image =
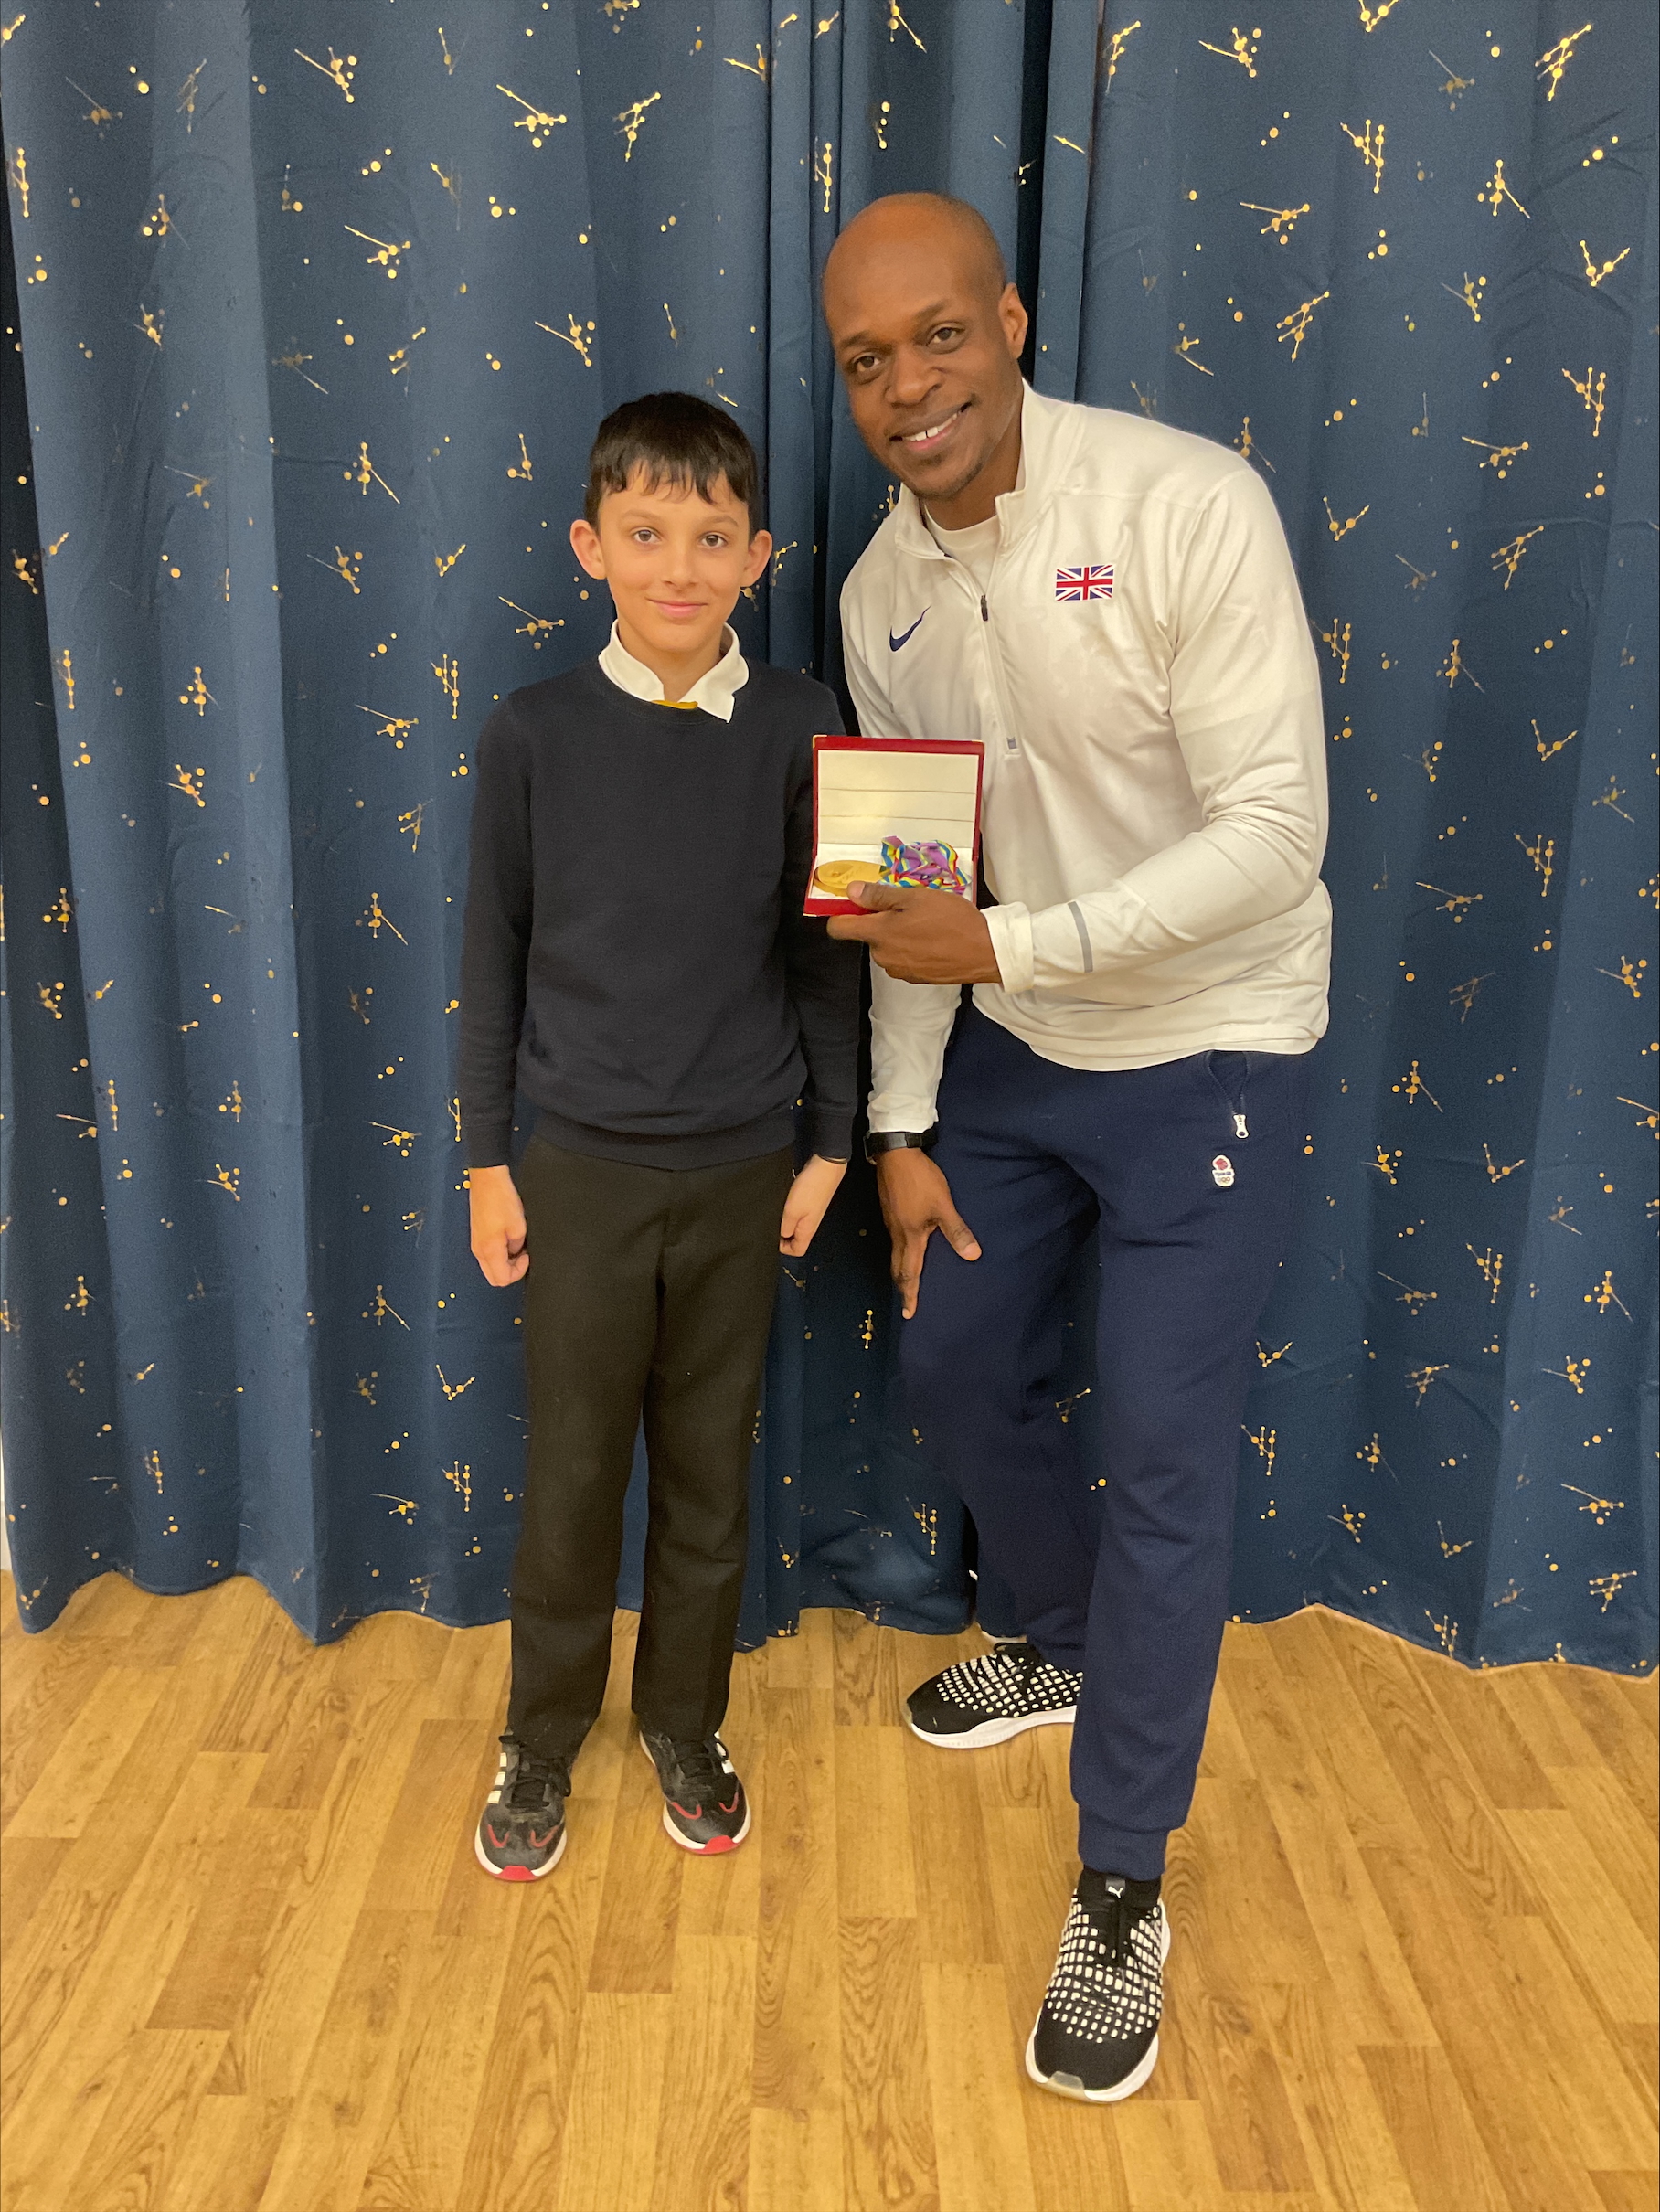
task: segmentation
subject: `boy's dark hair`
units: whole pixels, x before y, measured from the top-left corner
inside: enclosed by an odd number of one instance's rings
[[[751,537],[763,526],[759,462],[749,438],[730,416],[696,395],[672,390],[643,396],[617,408],[601,421],[591,454],[583,513],[591,525],[597,526],[601,500],[608,494],[625,490],[635,472],[643,472],[649,491],[669,484],[694,489],[703,498],[711,500],[721,479],[749,511]]]

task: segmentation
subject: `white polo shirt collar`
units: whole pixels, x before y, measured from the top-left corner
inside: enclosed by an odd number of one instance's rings
[[[647,702],[696,707],[723,721],[731,721],[735,697],[748,681],[748,670],[734,633],[729,625],[723,630],[724,648],[721,659],[692,686],[683,701],[668,701],[658,675],[630,654],[621,643],[617,622],[613,622],[608,643],[598,656],[601,668],[611,682],[628,694]]]

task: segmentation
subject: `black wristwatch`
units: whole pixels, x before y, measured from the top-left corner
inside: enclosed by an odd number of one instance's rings
[[[902,1131],[867,1132],[864,1141],[864,1152],[867,1162],[874,1164],[881,1154],[901,1149],[918,1149],[930,1154],[938,1141],[939,1126],[937,1122],[923,1133]]]

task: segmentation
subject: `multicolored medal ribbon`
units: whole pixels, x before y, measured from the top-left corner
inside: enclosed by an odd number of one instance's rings
[[[882,848],[882,879],[899,888],[926,888],[966,895],[970,888],[967,874],[955,849],[948,844],[931,840],[908,843],[896,838],[885,839]]]

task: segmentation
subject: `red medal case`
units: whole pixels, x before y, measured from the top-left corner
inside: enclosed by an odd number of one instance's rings
[[[853,901],[815,888],[814,877],[821,863],[840,859],[869,860],[872,882],[880,880],[882,841],[896,836],[908,843],[932,841],[953,846],[967,873],[971,899],[977,878],[984,746],[977,740],[927,740],[821,735],[814,739],[814,855],[803,910],[809,916],[856,915],[867,911]]]

